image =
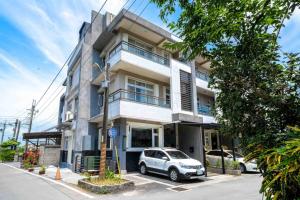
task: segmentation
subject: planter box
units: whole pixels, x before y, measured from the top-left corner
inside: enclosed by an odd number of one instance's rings
[[[83,179],[78,181],[78,186],[89,191],[96,193],[104,194],[111,193],[115,193],[123,191],[132,190],[135,188],[134,183],[135,182],[131,181],[125,180],[126,182],[116,185],[105,185],[101,186],[93,184],[87,181],[87,179]]]
[[[237,176],[241,175],[241,171],[239,170],[225,169],[225,174],[233,175]],[[207,171],[214,173],[223,174],[222,168],[209,167],[208,166]]]
[[[225,170],[226,174],[235,175],[236,176],[240,176],[241,175],[241,171],[240,170],[226,169]]]

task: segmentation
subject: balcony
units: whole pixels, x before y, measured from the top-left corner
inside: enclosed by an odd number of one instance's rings
[[[124,41],[121,41],[111,52],[110,50],[109,56],[110,58],[122,50],[124,50],[131,53],[149,60],[163,65],[168,66],[170,65],[170,60],[167,58],[161,56],[152,52],[135,45]]]
[[[142,93],[131,92],[127,90],[120,89],[110,95],[109,100],[110,103],[115,101],[118,100],[126,100],[135,102],[145,104],[162,107],[166,108],[170,108],[170,101],[163,98],[153,96],[149,95],[141,94]]]
[[[196,77],[200,79],[208,82],[209,80],[209,75],[200,71],[196,70]]]
[[[157,97],[138,93],[132,92],[126,90],[120,89],[110,95],[109,100],[108,117],[110,120],[120,118],[127,118],[141,120],[156,122],[163,123],[172,123],[172,111],[170,108],[170,102],[162,98]],[[103,117],[103,112],[93,117],[89,120],[92,122],[96,122],[98,123],[102,121]]]
[[[206,105],[200,105],[202,104],[199,105],[198,103],[198,113],[204,115],[213,116],[212,113],[211,107]]]

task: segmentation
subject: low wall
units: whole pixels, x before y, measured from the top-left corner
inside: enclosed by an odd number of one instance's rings
[[[52,165],[57,166],[59,165],[60,151],[60,146],[40,146],[39,149],[40,152],[39,165],[43,165],[47,166]]]
[[[93,184],[87,181],[87,179],[83,179],[78,181],[78,186],[89,191],[96,193],[103,194],[112,193],[116,193],[124,191],[132,190],[136,187],[135,186],[133,181],[127,181],[123,183],[116,185],[107,185],[101,186]]]
[[[239,170],[225,169],[225,174],[233,175],[237,176],[241,175],[241,171]],[[209,172],[221,174],[223,174],[222,168],[208,167],[207,170]]]

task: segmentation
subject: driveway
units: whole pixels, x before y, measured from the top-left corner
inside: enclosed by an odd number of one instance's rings
[[[227,199],[234,200],[254,200],[261,199],[261,195],[258,193],[261,181],[261,178],[259,174],[245,174],[239,177],[228,176],[224,175],[211,176],[204,180],[195,180],[191,182],[173,183],[166,178],[154,175],[154,176],[135,174],[129,174],[123,177],[130,179],[134,179],[136,184],[136,190],[117,194],[103,195],[92,194],[82,190],[74,185],[66,184],[26,172],[22,170],[10,167],[6,165],[0,164],[0,200],[54,200],[68,200],[72,199],[81,200],[92,199],[115,200],[119,199],[126,200],[130,200],[134,198],[141,200],[175,200],[190,199],[201,200],[210,199],[223,200]]]

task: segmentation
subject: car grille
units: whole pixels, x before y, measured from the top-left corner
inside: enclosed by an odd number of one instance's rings
[[[196,165],[198,166],[191,166],[191,169],[200,169],[201,167],[201,165]]]

